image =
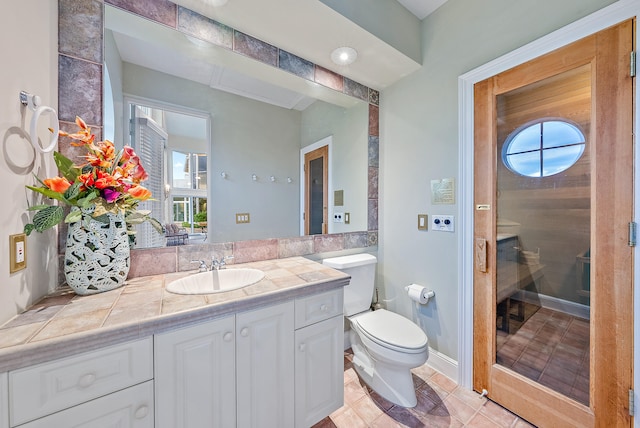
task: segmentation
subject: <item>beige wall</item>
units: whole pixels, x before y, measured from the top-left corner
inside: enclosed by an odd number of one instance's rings
[[[2,146],[0,153],[0,181],[2,185],[2,207],[0,214],[0,323],[5,322],[44,295],[57,283],[57,256],[55,234],[51,231],[42,235],[34,233],[27,240],[27,269],[13,274],[9,273],[8,235],[20,233],[27,222],[27,200],[34,202],[34,196],[24,188],[25,184],[34,184],[33,172],[44,178],[56,173],[51,154],[43,155],[34,153],[26,136],[33,113],[19,104],[19,92],[23,90],[39,95],[45,105],[57,106],[57,1],[51,0],[4,3],[0,15],[0,37],[2,41],[2,66],[0,72],[0,132]],[[48,143],[50,136],[47,130],[49,116],[44,116],[38,131],[39,138]]]
[[[458,277],[460,269],[457,253],[458,233],[421,232],[416,229],[417,213],[456,215],[458,205],[431,205],[429,184],[432,179],[458,177],[458,76],[568,24],[614,2],[610,0],[540,0],[536,1],[486,0],[481,2],[469,0],[450,0],[424,20],[422,26],[423,65],[421,69],[381,93],[380,124],[381,153],[380,164],[380,230],[379,253],[381,261],[378,285],[384,292],[390,308],[415,320],[428,333],[431,347],[454,359],[458,360]],[[402,287],[414,282],[423,284],[436,291],[436,299],[428,305],[418,308],[409,301]]]

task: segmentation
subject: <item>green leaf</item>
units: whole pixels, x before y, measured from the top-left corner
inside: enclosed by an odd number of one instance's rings
[[[58,168],[60,175],[68,179],[69,181],[74,182],[76,181],[79,174],[79,168],[75,167],[72,161],[60,153],[55,151],[53,154],[56,165]]]
[[[82,185],[81,183],[77,181],[73,184],[65,191],[64,196],[67,199],[74,199],[78,197],[80,193],[80,189]]]
[[[148,219],[154,229],[160,234],[164,234],[164,228],[162,224],[156,219],[151,217],[148,218],[150,219]]]
[[[41,187],[25,186],[29,189],[42,194],[47,197],[66,203],[68,203],[62,194],[55,192],[50,189],[46,187]]]
[[[41,232],[55,226],[62,221],[63,217],[63,208],[59,206],[50,206],[41,210],[34,215],[33,222],[36,231]]]
[[[77,206],[78,206],[82,208],[87,208],[91,206],[94,199],[98,197],[98,193],[97,191],[93,191],[83,198],[79,199],[77,202]]]
[[[41,204],[43,205],[39,205],[33,206],[28,208],[28,211],[38,211],[48,207],[51,205]]]
[[[35,227],[33,224],[29,223],[24,226],[24,232],[28,237],[31,233],[35,228]]]
[[[102,215],[94,217],[92,218],[95,220],[105,224],[110,224],[109,216],[106,214],[102,214]]]
[[[82,212],[81,211],[76,209],[72,209],[70,213],[68,214],[64,220],[65,223],[74,223],[81,220],[82,216]]]

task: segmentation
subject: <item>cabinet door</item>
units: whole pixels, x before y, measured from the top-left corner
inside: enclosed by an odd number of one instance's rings
[[[9,428],[9,415],[8,392],[8,377],[7,373],[0,373],[0,428]]]
[[[295,331],[295,408],[296,428],[310,427],[343,405],[344,385],[344,373],[343,353],[344,343],[343,316],[340,315]]]
[[[108,428],[119,427],[142,428],[154,428],[153,397],[153,381],[148,381],[143,383],[102,397],[22,425],[19,428],[40,428],[63,427],[86,428]]]
[[[294,426],[294,330],[293,323],[294,305],[292,301],[249,312],[238,314],[236,319],[237,335],[237,419],[239,428],[251,427],[260,428],[285,428]]]
[[[155,339],[155,381],[156,403],[156,428],[192,428],[196,427],[211,428],[219,427],[226,428],[235,426],[236,405],[235,382],[235,316],[228,317],[157,335]]]

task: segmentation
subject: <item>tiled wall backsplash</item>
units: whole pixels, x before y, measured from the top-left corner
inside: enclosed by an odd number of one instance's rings
[[[61,129],[75,129],[73,125],[76,115],[82,116],[99,138],[102,130],[102,103],[104,2],[109,4],[246,56],[369,103],[368,176],[368,231],[339,234],[308,236],[250,241],[132,250],[130,277],[189,270],[194,268],[192,260],[208,260],[226,255],[234,255],[233,262],[238,263],[376,246],[378,238],[379,92],[332,71],[166,0],[59,0],[59,113]],[[75,157],[74,147],[62,141],[58,150],[70,158]],[[65,246],[66,227],[59,230],[59,252],[63,254]],[[65,277],[60,274],[61,284]]]
[[[224,257],[233,256],[229,264],[250,262],[309,255],[319,253],[345,250],[368,247],[368,232],[354,232],[349,233],[246,241],[177,246],[138,250],[133,250],[131,254],[131,268],[129,278],[198,269],[198,264],[193,261],[204,260],[209,266],[212,258],[220,259]]]

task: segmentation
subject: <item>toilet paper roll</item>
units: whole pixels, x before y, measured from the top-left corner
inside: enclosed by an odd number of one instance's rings
[[[417,302],[421,304],[425,304],[428,302],[429,296],[428,297],[429,292],[426,288],[420,285],[416,284],[412,284],[406,287],[410,299]]]

